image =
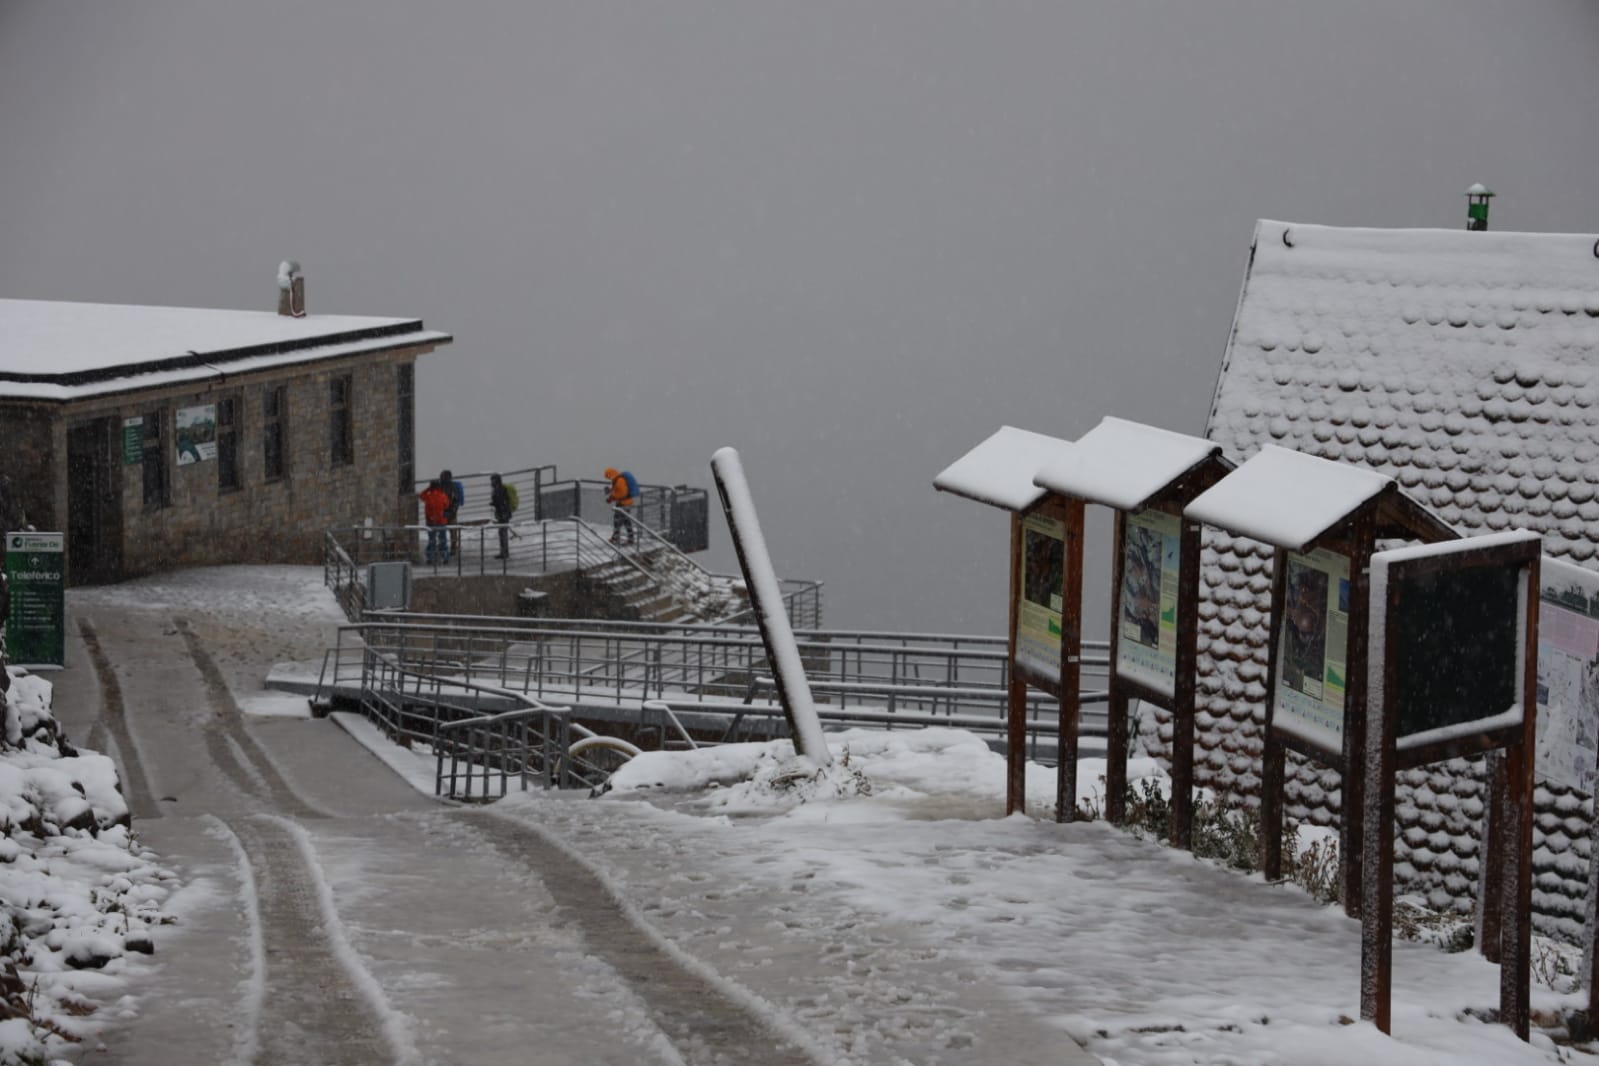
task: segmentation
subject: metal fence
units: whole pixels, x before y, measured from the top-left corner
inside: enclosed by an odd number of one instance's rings
[[[561,478],[554,464],[525,469],[501,472],[502,482],[515,488],[521,504],[514,518],[526,522],[574,518],[595,524],[610,524],[613,510],[607,499],[611,484],[603,479]],[[639,503],[628,509],[636,519],[651,528],[684,552],[703,551],[709,546],[709,510],[707,490],[684,485],[669,486],[640,483]],[[453,480],[462,482],[466,499],[456,518],[462,527],[493,523],[490,472],[454,473]],[[416,483],[417,492],[429,483],[426,478]]]
[[[376,653],[444,686],[461,685],[576,708],[579,714],[650,725],[649,702],[701,721],[712,717],[725,723],[718,739],[742,738],[760,722],[769,731],[781,714],[770,687],[771,673],[758,632],[749,627],[660,625],[568,620],[534,620],[508,627],[503,619],[409,616],[404,620],[344,626],[324,665],[321,700],[356,682],[368,654]],[[795,633],[821,716],[832,724],[869,724],[878,728],[938,722],[975,730],[993,739],[1003,739],[1008,705],[1009,659],[1004,638],[803,629]],[[1101,642],[1085,645],[1082,732],[1088,737],[1104,737],[1108,646]],[[1029,691],[1029,753],[1048,762],[1058,725],[1057,704],[1043,693]]]

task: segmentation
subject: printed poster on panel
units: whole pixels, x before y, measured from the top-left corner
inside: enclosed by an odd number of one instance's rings
[[[1016,656],[1017,665],[1036,677],[1053,680],[1059,678],[1062,636],[1063,592],[1065,556],[1065,523],[1042,515],[1031,515],[1022,522],[1022,577],[1017,619]]]
[[[1341,752],[1347,682],[1347,652],[1350,587],[1350,566],[1348,557],[1320,548],[1308,555],[1287,552],[1286,594],[1278,638],[1278,667],[1273,720],[1281,728],[1332,752]]]
[[[1157,510],[1142,510],[1126,515],[1118,639],[1117,674],[1171,696],[1175,694],[1178,589],[1181,518]]]
[[[216,404],[209,404],[175,409],[176,464],[180,466],[214,460],[217,454],[216,437]]]
[[[1596,782],[1596,752],[1599,748],[1599,589],[1551,588],[1547,580],[1554,565],[1545,560],[1545,582],[1539,609],[1537,672],[1536,768],[1539,779],[1564,785],[1592,795]]]

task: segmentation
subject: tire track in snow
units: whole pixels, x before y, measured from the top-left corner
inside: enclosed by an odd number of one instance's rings
[[[465,811],[450,815],[473,828],[505,855],[534,871],[560,908],[581,929],[589,953],[609,965],[644,1003],[653,1020],[690,1066],[729,1066],[760,1060],[763,1066],[813,1066],[822,1059],[807,1037],[767,1004],[675,948],[620,900],[606,881],[550,837],[525,822],[494,814]]]
[[[264,971],[254,1063],[315,1063],[321,1066],[364,1066],[379,1062],[405,1062],[415,1060],[397,1030],[403,1027],[384,1006],[375,981],[356,960],[331,905],[331,895],[297,826],[275,817],[255,817],[230,824],[248,860],[255,887],[255,905],[264,951]]]
[[[156,819],[163,815],[153,796],[147,776],[127,721],[124,695],[113,665],[102,647],[97,631],[88,620],[79,618],[78,628],[101,688],[103,714],[100,720],[114,741],[122,762],[122,773],[126,786],[130,811],[135,819]]]
[[[318,819],[327,816],[301,798],[243,726],[244,715],[219,669],[185,618],[174,618],[173,622],[201,676],[215,715],[205,730],[206,749],[213,761],[244,793],[266,799],[278,812],[301,818]]]

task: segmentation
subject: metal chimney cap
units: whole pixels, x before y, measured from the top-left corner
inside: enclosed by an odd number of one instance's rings
[[[1473,196],[1480,196],[1491,197],[1497,195],[1481,183],[1474,183],[1464,192],[1468,197]]]

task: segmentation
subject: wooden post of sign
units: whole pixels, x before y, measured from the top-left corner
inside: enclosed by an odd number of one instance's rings
[[[1385,1034],[1391,1033],[1392,933],[1396,761],[1395,716],[1385,714],[1381,737],[1374,737],[1363,757],[1363,770],[1370,786],[1364,810],[1358,813],[1344,806],[1344,819],[1363,818],[1364,824],[1363,842],[1368,851],[1362,866],[1374,873],[1374,898],[1366,900],[1362,916],[1361,1018],[1372,1022]],[[1393,670],[1385,663],[1382,671],[1383,705],[1393,707],[1396,693]],[[1396,593],[1390,590],[1390,606]]]
[[[1361,913],[1364,884],[1364,796],[1368,781],[1366,770],[1366,749],[1368,669],[1368,626],[1370,591],[1370,561],[1376,547],[1376,513],[1370,508],[1357,515],[1345,546],[1350,563],[1350,603],[1346,650],[1346,678],[1340,820],[1344,909],[1347,916],[1356,917]]]
[[[1267,690],[1262,758],[1261,815],[1262,824],[1260,845],[1263,876],[1268,881],[1276,881],[1282,877],[1283,794],[1285,771],[1285,749],[1273,726],[1278,674],[1281,668],[1278,635],[1273,631],[1268,642]],[[1270,623],[1274,629],[1280,626],[1286,602],[1287,572],[1287,551],[1279,547],[1274,553]]]
[[[1496,873],[1504,869],[1507,853],[1504,811],[1509,810],[1508,785],[1503,752],[1488,752],[1485,769],[1488,798],[1484,819],[1485,827],[1479,860],[1480,892],[1478,930],[1479,950],[1486,960],[1497,964],[1501,962],[1504,879]]]
[[[1521,704],[1524,710],[1520,736],[1505,758],[1507,792],[1514,805],[1513,851],[1505,867],[1508,874],[1503,899],[1514,904],[1512,919],[1502,922],[1501,995],[1501,1017],[1523,1041],[1530,1039],[1530,970],[1532,859],[1535,789],[1537,661],[1541,553],[1534,551],[1526,571],[1524,591],[1525,609],[1523,624],[1525,647],[1523,654]]]
[[[1175,846],[1192,850],[1194,753],[1197,674],[1198,611],[1201,545],[1201,525],[1185,518],[1181,526],[1179,554],[1180,562],[1171,766],[1172,818],[1170,842]]]
[[[1006,816],[1025,811],[1025,746],[1027,703],[1027,686],[1017,667],[1018,616],[1017,609],[1021,594],[1021,564],[1023,544],[1021,514],[1012,513],[1011,526],[1008,664],[1009,684],[1007,711],[1007,767]]]
[[[1062,639],[1059,684],[1059,746],[1058,750],[1056,819],[1059,823],[1072,821],[1076,818],[1077,766],[1079,748],[1082,617],[1082,582],[1085,503],[1080,499],[1064,499],[1061,516],[1065,525],[1065,551],[1062,596]]]
[[[1109,637],[1109,666],[1107,708],[1106,818],[1111,824],[1122,825],[1126,817],[1129,697],[1126,687],[1118,682],[1117,669],[1121,636],[1121,600],[1125,575],[1126,529],[1126,512],[1118,508],[1114,512],[1112,587],[1112,613]]]

